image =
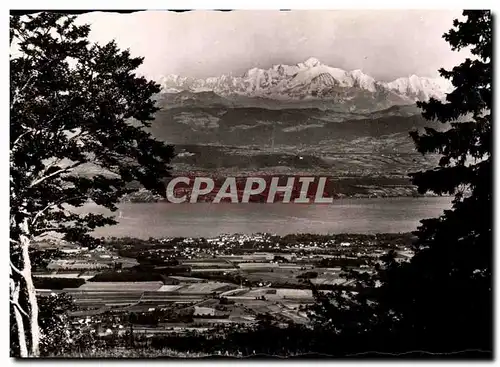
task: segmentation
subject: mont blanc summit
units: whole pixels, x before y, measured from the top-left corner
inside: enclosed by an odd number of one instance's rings
[[[268,69],[252,68],[240,76],[224,75],[202,79],[192,78],[188,76],[170,75],[162,77],[159,81],[163,88],[163,93],[174,93],[182,91],[199,92],[205,92],[210,91],[224,97],[234,97],[239,96],[264,98],[284,101],[305,100],[330,100],[334,102],[364,106],[369,101],[377,105],[382,104],[386,107],[391,105],[412,104],[419,100],[426,100],[432,97],[442,100],[452,88],[451,83],[445,79],[422,77],[414,75],[399,78],[390,82],[378,81],[358,69],[349,71],[326,65],[316,58],[311,57],[306,60],[295,65],[277,64]]]

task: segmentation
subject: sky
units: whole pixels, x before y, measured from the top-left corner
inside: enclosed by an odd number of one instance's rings
[[[450,29],[454,18],[461,18],[461,10],[295,10],[284,12],[272,10],[240,10],[228,12],[206,11],[193,11],[180,13],[165,11],[150,11],[125,14],[94,12],[79,16],[78,22],[91,24],[90,39],[102,43],[115,39],[121,48],[129,48],[132,55],[145,57],[140,73],[157,80],[161,76],[171,74],[201,78],[226,74],[240,75],[254,67],[267,69],[275,64],[296,64],[312,57],[319,59],[323,64],[347,70],[359,69],[378,80],[388,81],[414,74],[426,77],[437,77],[439,67],[450,68],[464,60],[468,53],[452,51],[442,35]]]

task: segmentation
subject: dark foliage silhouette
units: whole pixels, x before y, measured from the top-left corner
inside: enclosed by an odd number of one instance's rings
[[[454,20],[454,28],[444,35],[454,51],[469,47],[474,57],[465,61],[450,71],[440,70],[442,76],[452,81],[454,88],[443,103],[434,99],[418,103],[426,119],[448,125],[446,129],[426,128],[424,132],[412,131],[411,135],[419,152],[441,154],[438,168],[410,175],[421,192],[432,191],[439,194],[454,195],[452,210],[447,210],[438,218],[422,220],[421,225],[415,233],[417,239],[414,245],[415,254],[411,261],[400,263],[395,261],[394,254],[388,254],[374,277],[357,275],[357,293],[338,291],[332,297],[317,293],[318,302],[312,311],[317,327],[330,330],[337,339],[358,340],[354,351],[374,351],[398,353],[417,351],[432,353],[491,356],[492,350],[492,171],[492,122],[491,117],[492,43],[491,13],[487,11],[464,11],[465,21]],[[455,122],[461,116],[467,116],[468,122]]]
[[[157,194],[164,195],[164,178],[169,175],[169,163],[173,153],[173,148],[153,138],[144,128],[149,126],[157,109],[154,97],[160,90],[159,85],[134,74],[144,59],[132,57],[128,51],[121,51],[113,41],[105,45],[92,44],[87,39],[90,29],[88,25],[76,25],[74,16],[44,12],[36,15],[10,16],[10,71],[10,190],[11,310],[14,314],[20,356],[38,356],[40,352],[40,341],[43,337],[38,322],[38,306],[31,274],[30,249],[34,241],[50,233],[58,233],[66,240],[77,241],[86,246],[96,246],[99,240],[87,234],[97,227],[114,224],[114,220],[98,214],[79,215],[69,210],[69,205],[79,207],[89,200],[112,210],[123,195],[138,190],[127,184],[134,181]],[[90,170],[96,174],[81,174]]]

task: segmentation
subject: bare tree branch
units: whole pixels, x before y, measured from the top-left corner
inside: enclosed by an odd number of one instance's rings
[[[13,304],[28,320],[29,318],[29,314],[21,307],[17,301],[13,301],[11,298],[10,303]]]
[[[32,220],[31,224],[33,225],[35,224],[37,219],[45,212],[51,208],[55,206],[66,202],[71,201],[76,199],[85,198],[88,196],[84,195],[79,195],[81,196],[76,196],[69,198],[63,198],[60,200],[56,202],[51,203],[48,205],[43,209],[36,213],[36,214]]]
[[[42,177],[32,182],[29,187],[31,188],[37,185],[46,180],[56,176],[60,174],[69,172],[81,164],[81,162],[77,162],[67,167],[60,169],[52,173]]]
[[[24,276],[24,273],[11,262],[13,261],[10,261],[10,265],[11,269],[15,271],[17,273],[22,276]]]

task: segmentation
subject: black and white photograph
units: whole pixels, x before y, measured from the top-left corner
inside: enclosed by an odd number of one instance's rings
[[[9,19],[9,221],[9,357],[17,359],[135,359],[324,360],[492,360],[494,356],[492,55],[493,19],[491,11],[455,9],[191,10],[10,10]]]

